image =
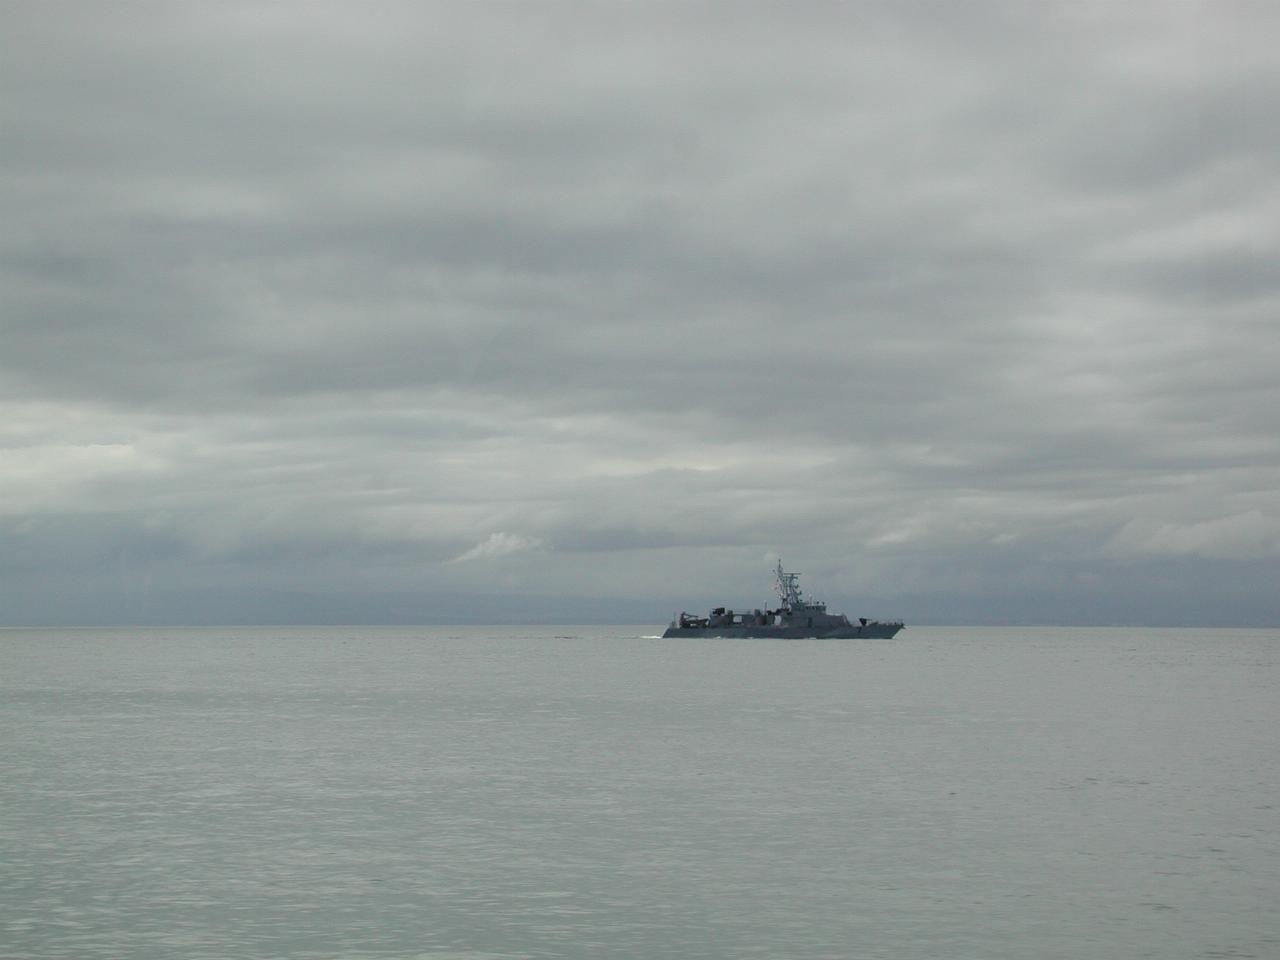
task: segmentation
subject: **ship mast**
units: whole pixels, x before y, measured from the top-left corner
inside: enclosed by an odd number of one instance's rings
[[[799,610],[803,605],[802,592],[798,585],[799,573],[786,573],[779,558],[776,570],[776,586],[781,603],[784,609],[791,610]]]

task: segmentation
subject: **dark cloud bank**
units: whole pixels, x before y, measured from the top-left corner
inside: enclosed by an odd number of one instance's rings
[[[10,623],[313,622],[598,619],[661,623],[675,607],[765,600],[770,557],[786,557],[833,605],[917,622],[1280,623],[1280,567],[1280,211],[1277,18],[1270,4],[1169,4],[559,5],[10,3],[0,41],[0,620]]]

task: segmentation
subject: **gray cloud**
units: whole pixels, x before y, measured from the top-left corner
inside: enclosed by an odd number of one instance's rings
[[[1280,512],[1280,342],[1275,335],[1279,133],[1267,94],[1279,78],[1274,11],[1250,4],[1025,7],[995,2],[734,7],[420,4],[163,7],[68,3],[13,5],[0,50],[0,329],[0,567],[16,620],[133,619],[445,618],[473,612],[483,594],[497,616],[667,616],[673,604],[763,600],[770,551],[798,564],[832,600],[916,619],[1275,622]]]

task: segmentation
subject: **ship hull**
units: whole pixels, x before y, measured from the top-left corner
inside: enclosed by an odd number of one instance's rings
[[[830,629],[796,626],[729,625],[722,626],[694,627],[669,626],[663,634],[663,638],[764,638],[787,639],[892,639],[903,627],[903,623],[871,621],[864,625],[859,624],[835,627]]]

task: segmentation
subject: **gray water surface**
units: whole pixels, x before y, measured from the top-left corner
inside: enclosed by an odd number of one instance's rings
[[[429,628],[0,631],[0,956],[47,958],[419,957],[876,958],[1280,957],[1280,631],[976,628],[910,628],[894,641],[659,640],[647,628]]]

